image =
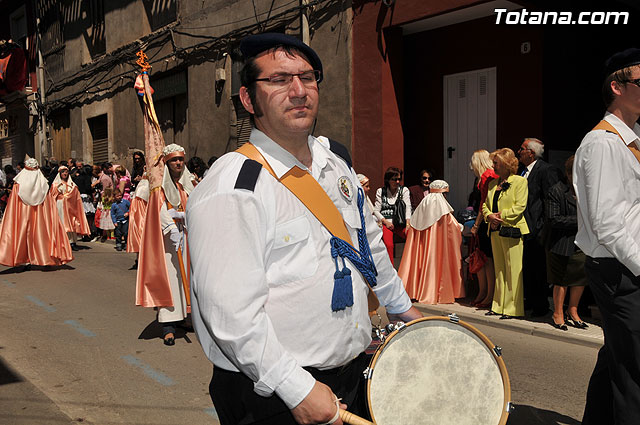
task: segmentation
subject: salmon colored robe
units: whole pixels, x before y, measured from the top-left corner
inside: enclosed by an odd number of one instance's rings
[[[148,180],[145,179],[140,182],[136,191],[135,196],[131,202],[131,205],[129,213],[129,229],[127,243],[127,252],[139,252],[142,240],[142,236],[148,207],[149,189]],[[146,193],[141,193],[144,192],[146,187]]]
[[[54,182],[50,189],[49,194],[56,202],[61,212],[59,215],[66,232],[74,232],[81,235],[87,235],[91,234],[91,230],[87,221],[79,191],[75,184],[70,185],[62,181],[59,183]],[[62,191],[57,188],[61,185]]]
[[[31,264],[40,266],[57,265],[65,264],[73,259],[71,247],[64,227],[60,219],[54,199],[50,196],[45,196],[43,202],[38,205],[31,206],[23,202],[19,196],[20,185],[15,182],[0,228],[0,264],[11,267],[24,264]]]
[[[462,236],[459,224],[452,214],[448,213],[442,216],[435,224],[424,230],[417,230],[409,226],[407,239],[398,273],[405,285],[409,297],[425,304],[434,304],[453,303],[457,299],[465,296],[461,273],[461,250]]]

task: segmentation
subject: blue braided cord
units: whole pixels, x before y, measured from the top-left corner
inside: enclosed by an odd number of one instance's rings
[[[361,223],[361,227],[358,231],[358,244],[359,250],[357,250],[347,242],[334,236],[330,240],[332,258],[336,259],[339,256],[343,258],[343,263],[345,257],[349,259],[363,276],[371,287],[375,287],[377,283],[377,270],[374,263],[366,233],[365,221],[363,212],[364,198],[364,193],[362,189],[358,187],[358,197],[357,202]]]

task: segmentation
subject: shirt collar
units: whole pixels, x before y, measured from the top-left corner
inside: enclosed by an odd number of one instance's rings
[[[531,172],[537,161],[538,160],[534,160],[533,162],[529,164],[526,168],[528,169],[529,173]]]
[[[624,143],[627,145],[636,140],[640,135],[640,127],[636,122],[632,131],[622,120],[611,112],[606,112],[604,119],[615,128],[618,132]]]
[[[279,179],[291,169],[295,166],[308,171],[308,168],[290,153],[258,129],[253,128],[250,137],[251,143],[260,151]],[[323,169],[327,164],[327,160],[331,158],[327,153],[327,149],[324,147],[323,143],[309,134],[308,139],[308,144],[312,157],[312,168],[314,172]]]

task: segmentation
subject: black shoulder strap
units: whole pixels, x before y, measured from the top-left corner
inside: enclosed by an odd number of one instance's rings
[[[335,154],[342,158],[347,164],[352,169],[352,163],[350,155],[346,147],[340,143],[334,140],[329,138],[330,146],[330,150]]]
[[[237,178],[234,189],[245,189],[250,191],[254,191],[257,181],[262,165],[258,162],[250,159],[246,159],[243,164]]]

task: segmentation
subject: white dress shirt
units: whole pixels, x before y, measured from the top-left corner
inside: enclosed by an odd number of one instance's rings
[[[370,343],[371,326],[367,306],[368,287],[357,269],[347,260],[352,273],[354,305],[338,312],[331,309],[335,264],[330,254],[330,234],[301,202],[265,169],[261,169],[254,191],[233,188],[246,156],[232,152],[221,157],[191,194],[187,208],[187,224],[191,261],[192,312],[194,327],[205,353],[215,366],[232,371],[241,371],[253,381],[255,392],[263,396],[278,395],[290,409],[296,406],[307,396],[316,381],[303,367],[309,366],[324,369],[340,367],[359,355]],[[359,184],[356,174],[320,140],[309,135],[308,143],[312,156],[311,173],[341,212],[353,241],[357,244],[357,229],[361,227],[356,201]],[[376,294],[389,313],[406,312],[412,305],[402,282],[393,268],[381,239],[383,234],[370,214],[365,214],[367,235],[378,272]],[[279,178],[294,166],[307,170],[296,158],[255,128],[250,138]],[[340,192],[338,180],[346,176],[352,188],[350,200]]]
[[[537,160],[535,160],[527,166],[526,167],[523,175],[522,175],[523,177],[528,179],[529,176]]]
[[[626,145],[637,140],[640,133],[640,126],[635,123],[633,131],[615,115],[607,113],[604,119],[608,122],[619,132],[620,136],[603,130],[598,130],[587,133],[576,153],[573,171],[573,183],[577,195],[578,227],[575,243],[589,257],[613,257],[622,263],[636,276],[640,275],[640,246],[637,239],[640,234],[640,163]]]

